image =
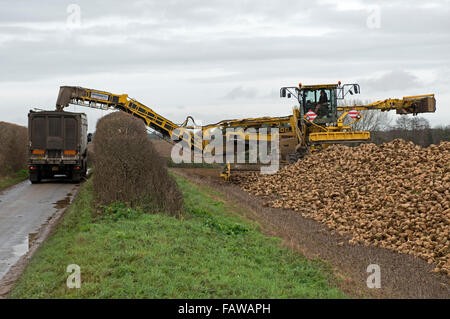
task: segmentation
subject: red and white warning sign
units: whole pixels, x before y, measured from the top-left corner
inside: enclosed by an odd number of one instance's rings
[[[361,116],[361,115],[357,110],[353,109],[350,111],[349,111],[348,115],[349,113],[349,116],[353,119],[362,117]]]
[[[312,111],[308,111],[305,115],[305,119],[311,121],[313,121],[317,116],[317,114],[316,113]]]

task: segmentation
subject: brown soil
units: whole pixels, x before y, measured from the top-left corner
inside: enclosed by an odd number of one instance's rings
[[[339,280],[338,284],[345,292],[354,297],[387,298],[450,298],[450,281],[447,276],[431,272],[434,267],[421,259],[410,255],[401,254],[381,247],[366,246],[361,244],[351,245],[347,243],[350,238],[335,233],[322,224],[314,220],[306,218],[296,211],[262,206],[264,202],[256,196],[250,195],[235,185],[221,181],[218,175],[220,170],[214,169],[193,169],[173,168],[172,171],[188,178],[195,183],[209,187],[222,192],[230,202],[241,207],[241,211],[244,216],[258,223],[266,234],[282,238],[285,245],[311,259],[319,258],[328,262],[333,268]],[[379,264],[381,271],[381,289],[369,289],[366,285],[366,280],[369,275],[366,271],[369,264]]]
[[[58,209],[64,208],[68,206],[70,204],[71,198],[69,194],[65,197],[65,198],[54,203],[55,206],[54,207]]]

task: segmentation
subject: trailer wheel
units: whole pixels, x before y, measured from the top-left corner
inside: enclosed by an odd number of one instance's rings
[[[36,184],[41,182],[41,178],[39,172],[34,172],[36,173],[30,173],[29,178],[29,179],[32,184]]]
[[[73,173],[72,176],[71,180],[73,181],[71,182],[78,183],[81,181],[81,174],[79,173]]]
[[[83,164],[83,173],[82,175],[85,179],[87,175],[87,160],[85,160]]]

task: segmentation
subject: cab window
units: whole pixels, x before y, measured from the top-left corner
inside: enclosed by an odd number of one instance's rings
[[[314,109],[317,102],[316,101],[316,91],[308,90],[309,91],[305,91],[305,112],[307,112]]]

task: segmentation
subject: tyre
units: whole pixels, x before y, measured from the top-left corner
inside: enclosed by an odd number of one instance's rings
[[[86,178],[87,174],[87,161],[85,161],[83,167],[84,167],[82,176],[85,178]]]
[[[73,173],[72,176],[71,180],[73,181],[71,182],[78,183],[81,181],[81,174],[79,173]]]
[[[41,182],[41,178],[39,172],[32,172],[34,173],[30,173],[29,178],[29,179],[32,184],[36,184]]]

